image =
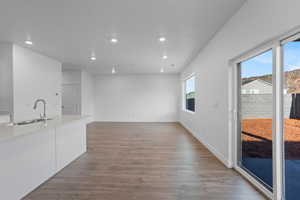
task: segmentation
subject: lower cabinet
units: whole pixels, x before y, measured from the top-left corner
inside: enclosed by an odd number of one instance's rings
[[[77,158],[86,151],[86,125],[84,121],[79,121],[81,122],[76,121],[76,122],[69,123],[64,125],[57,128],[56,129],[56,171],[59,171]]]
[[[77,158],[86,151],[86,124],[85,120],[78,120],[76,121],[70,122],[52,129],[45,130],[21,137],[16,138],[5,142],[0,143],[0,199],[9,200],[19,200],[25,196],[54,175]]]
[[[55,133],[53,129],[31,134],[26,136],[17,138],[0,144],[0,199],[11,200],[15,200],[20,199],[33,190],[42,183],[55,174]]]

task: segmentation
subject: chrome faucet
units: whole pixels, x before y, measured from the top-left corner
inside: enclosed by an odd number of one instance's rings
[[[34,104],[33,109],[35,110],[37,108],[37,104],[40,102],[42,102],[44,107],[44,113],[40,115],[40,116],[42,120],[46,120],[47,119],[46,114],[46,101],[43,99],[37,99]]]

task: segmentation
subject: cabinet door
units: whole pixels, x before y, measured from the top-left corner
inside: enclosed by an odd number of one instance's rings
[[[49,178],[55,174],[55,134],[54,130],[46,130],[48,131],[39,132],[29,135],[11,140],[0,144],[0,189],[1,199],[14,200],[20,199],[33,190]]]
[[[61,170],[63,168],[73,161],[86,151],[86,125],[85,123],[82,119],[81,121],[77,121],[69,123],[57,128],[56,131],[56,162],[57,171]]]

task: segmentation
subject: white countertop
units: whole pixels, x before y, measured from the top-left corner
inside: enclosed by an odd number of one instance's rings
[[[35,123],[26,125],[12,126],[7,125],[7,123],[0,124],[0,143],[2,142],[31,134],[45,130],[54,128],[70,122],[83,119],[87,119],[89,117],[87,116],[74,116],[71,115],[67,116],[62,116],[51,119],[53,120],[48,120],[46,124],[43,122]]]

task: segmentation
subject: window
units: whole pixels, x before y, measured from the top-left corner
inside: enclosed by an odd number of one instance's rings
[[[185,110],[193,112],[195,112],[195,76],[192,76],[184,81],[184,106]]]
[[[272,192],[273,182],[272,149],[272,131],[273,103],[273,87],[271,84],[273,77],[273,50],[269,50],[243,61],[239,64],[239,87],[241,91],[240,95],[239,112],[240,124],[238,125],[240,134],[239,147],[239,166],[251,174],[255,178],[263,184]],[[256,95],[260,93],[260,89],[268,89],[270,92],[263,95]]]
[[[286,200],[298,199],[300,192],[299,188],[300,174],[300,153],[299,149],[300,145],[300,90],[300,65],[299,67],[300,59],[300,40],[299,34],[296,39],[283,44],[282,46],[283,54],[283,75],[283,86],[282,84],[283,92],[283,128],[284,158],[284,174],[283,174],[285,182],[285,194]]]

